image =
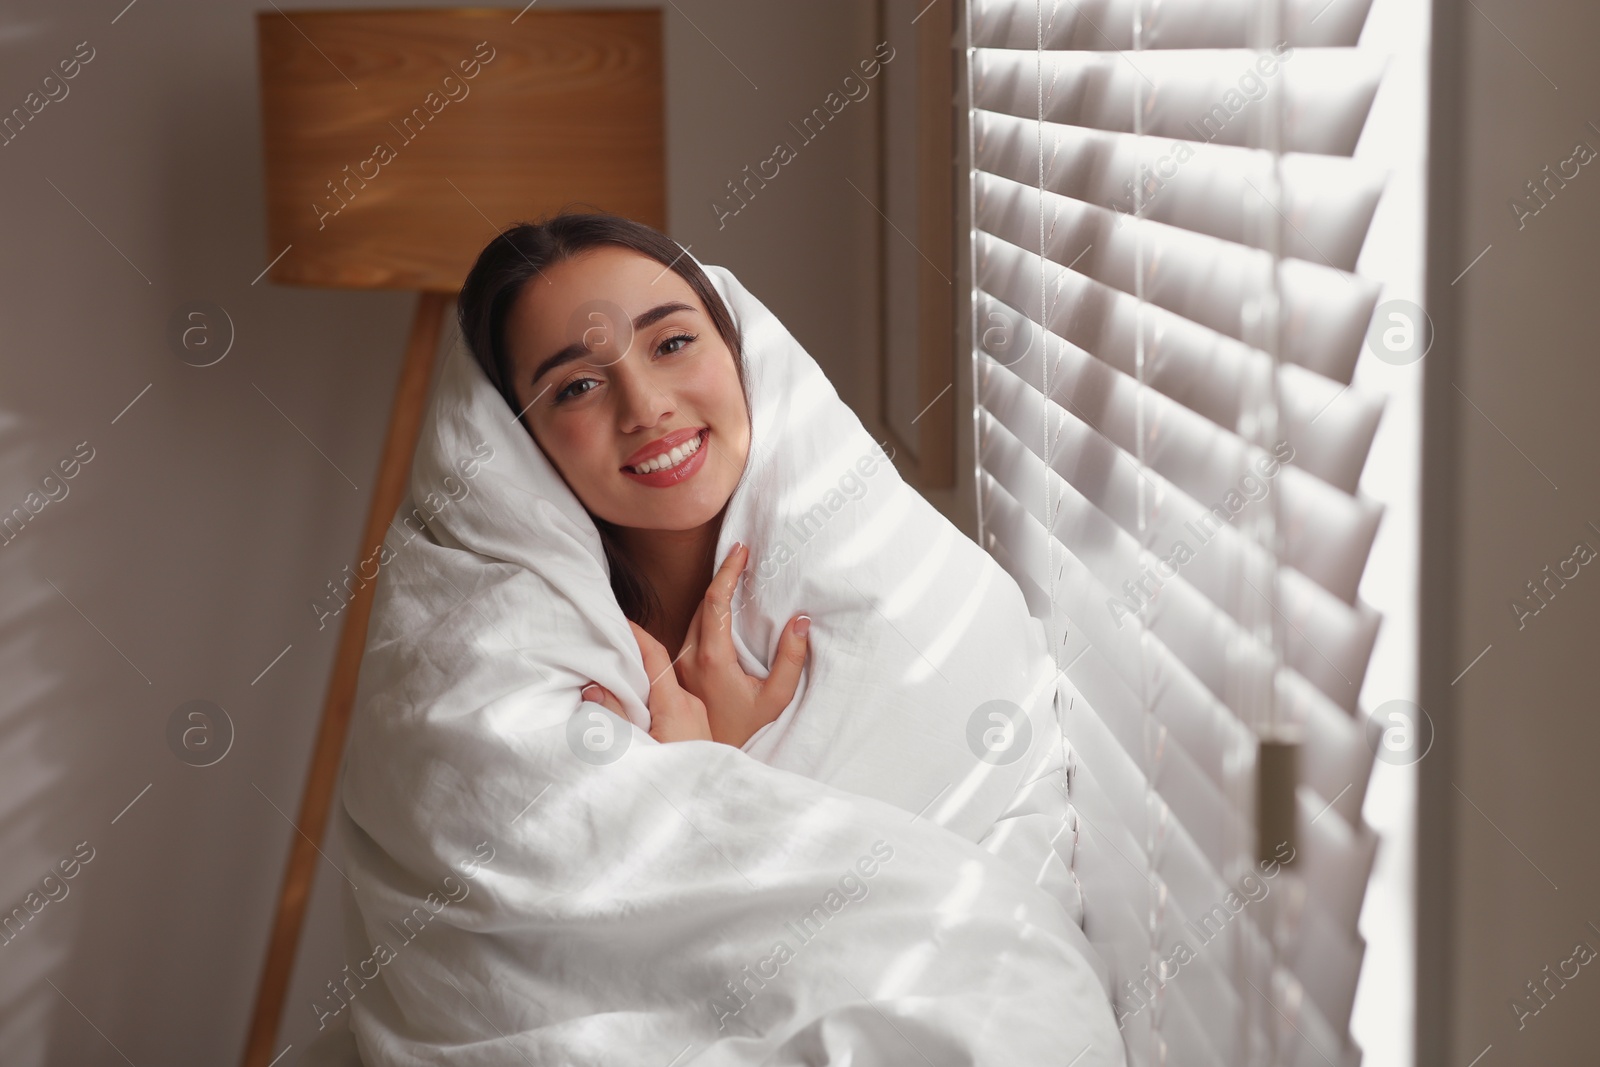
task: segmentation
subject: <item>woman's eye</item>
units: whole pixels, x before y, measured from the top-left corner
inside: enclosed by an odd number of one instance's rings
[[[591,378],[579,378],[569,383],[556,394],[555,401],[559,403],[574,397],[582,395],[591,390],[577,388],[580,386],[598,384],[596,380]]]
[[[658,350],[663,354],[673,354],[681,350],[686,345],[695,340],[695,336],[688,334],[678,334],[664,340]],[[668,346],[675,346],[668,351]]]

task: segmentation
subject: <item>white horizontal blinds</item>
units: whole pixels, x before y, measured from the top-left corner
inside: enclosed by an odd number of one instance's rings
[[[1048,622],[1059,663],[1083,698],[1066,711],[1073,803],[1080,816],[1074,868],[1085,890],[1087,933],[1107,958],[1132,1063],[1224,1065],[1358,1063],[1347,1025],[1364,947],[1355,927],[1376,842],[1359,815],[1371,762],[1356,702],[1380,618],[1356,594],[1381,512],[1356,489],[1383,406],[1348,386],[1379,288],[1353,273],[1384,179],[1352,159],[1382,68],[1356,49],[1368,2],[1312,0],[970,0],[968,30],[974,351],[979,510],[984,544],[1021,583],[1033,612]],[[1285,733],[1300,737],[1296,867],[1240,886],[1257,857],[1254,769],[1257,737]]]

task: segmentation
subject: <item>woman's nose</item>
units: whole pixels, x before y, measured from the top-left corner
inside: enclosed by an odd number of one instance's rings
[[[624,433],[654,426],[673,413],[675,406],[667,395],[639,368],[632,352],[614,367],[614,386],[620,405],[619,415]]]

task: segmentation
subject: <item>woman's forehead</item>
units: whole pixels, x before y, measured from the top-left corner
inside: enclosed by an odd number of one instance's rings
[[[523,294],[538,302],[565,300],[574,304],[597,298],[608,298],[636,313],[659,303],[669,297],[683,299],[694,296],[694,291],[675,270],[640,252],[622,246],[604,245],[583,252],[545,269],[525,286]]]
[[[667,302],[680,302],[703,314],[705,306],[693,289],[675,270],[644,254],[622,246],[601,245],[542,270],[525,284],[509,315],[510,333],[536,341],[564,343],[575,339],[592,327],[596,315],[630,321],[647,311]],[[626,330],[624,321],[612,324]]]

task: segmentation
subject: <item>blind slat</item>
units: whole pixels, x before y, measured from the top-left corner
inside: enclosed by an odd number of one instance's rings
[[[1154,137],[1247,145],[1256,115],[1269,95],[1280,95],[1283,109],[1297,118],[1284,132],[1283,151],[1348,157],[1353,152],[1379,84],[1383,68],[1377,60],[1351,49],[1298,49],[1281,62],[1259,95],[1244,96],[1239,82],[1257,70],[1258,54],[1251,51],[1142,51],[1134,58],[1126,53],[1092,51],[1036,53],[979,48],[972,51],[973,107],[1030,119],[1038,118],[1042,66],[1044,121],[1110,131],[1134,133],[1133,114],[1142,111],[1143,133]]]
[[[1130,295],[1135,286],[1130,278],[1125,286],[1105,284],[1077,270],[1094,252],[1093,242],[1085,242],[1066,259],[1064,250],[1041,260],[1037,248],[1020,246],[1006,236],[981,229],[976,236],[978,286],[1039,323],[1042,274],[1050,328],[1070,341],[1074,332],[1104,335],[1130,348],[1136,335],[1138,299]],[[1348,384],[1379,291],[1372,283],[1296,260],[1283,261],[1275,273],[1282,286],[1284,310],[1292,317],[1282,339],[1282,358],[1343,384]],[[1148,336],[1175,330],[1195,348],[1205,339],[1181,332],[1186,323],[1243,342],[1251,328],[1238,297],[1245,291],[1242,278],[1162,294],[1176,309],[1151,301],[1144,309]],[[1069,226],[1046,225],[1047,240],[1069,241],[1078,236]],[[1036,223],[1030,231],[1013,225],[1007,228],[1012,237],[1028,234],[1036,245],[1039,229]],[[1256,279],[1271,282],[1273,273],[1261,273]],[[1112,275],[1116,263],[1100,268]],[[1213,261],[1213,269],[1232,269]],[[1209,293],[1214,305],[1200,300]]]
[[[1254,219],[1263,207],[1262,193],[1276,179],[1283,183],[1281,210],[1293,222],[1282,255],[1352,271],[1382,189],[1383,174],[1348,158],[1290,153],[1277,158],[1264,151],[1199,142],[1191,143],[1048,123],[985,111],[974,112],[974,154],[979,170],[978,200],[983,203],[985,179],[998,177],[1021,183],[1037,194],[1041,181],[1040,148],[1044,155],[1042,182],[1045,192],[1105,209],[1118,227],[1142,217],[1242,245],[1261,247],[1266,236]]]
[[[1131,28],[1136,17],[1142,21],[1140,46],[1145,49],[1242,48],[1248,46],[1257,5],[1251,0],[1164,0],[1159,6],[1144,0],[1105,0],[1087,12],[1077,5],[1057,5],[1051,12],[1044,39],[1045,50],[1134,49]],[[1293,46],[1355,46],[1372,0],[1353,0],[1331,5],[1325,0],[1286,0],[1283,5],[1284,39]],[[1038,37],[1033,7],[1022,3],[973,1],[972,44],[981,47],[1035,50]]]

